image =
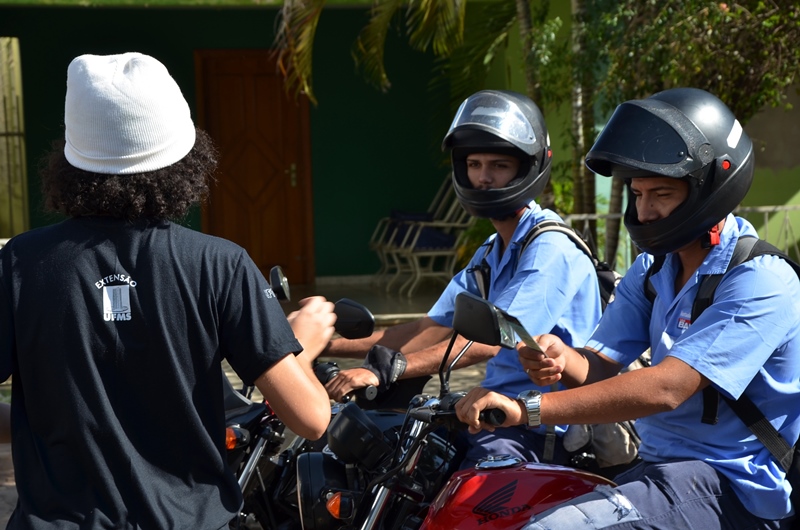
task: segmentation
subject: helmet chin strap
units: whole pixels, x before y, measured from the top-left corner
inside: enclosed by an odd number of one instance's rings
[[[701,241],[701,247],[704,249],[709,249],[715,246],[720,244],[719,223],[713,226],[707,233],[702,236]]]

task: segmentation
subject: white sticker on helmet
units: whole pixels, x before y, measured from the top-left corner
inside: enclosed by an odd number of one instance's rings
[[[732,148],[734,148],[737,146],[742,135],[743,129],[738,120],[734,120],[732,128],[727,138],[727,145]]]

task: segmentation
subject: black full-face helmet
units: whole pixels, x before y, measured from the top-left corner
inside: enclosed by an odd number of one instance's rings
[[[456,194],[463,207],[473,216],[486,218],[503,219],[512,215],[541,194],[550,176],[552,157],[549,138],[543,116],[536,104],[524,95],[510,91],[484,90],[473,94],[462,103],[443,141],[442,150],[450,150],[453,170],[453,183]],[[495,153],[515,156],[521,161],[517,175],[502,189],[477,190],[468,182],[466,156],[475,153]]]
[[[714,95],[696,88],[677,88],[664,91],[642,100],[632,100],[619,105],[586,157],[586,164],[594,173],[626,179],[629,200],[623,221],[633,241],[640,249],[654,255],[662,255],[677,250],[708,233],[718,222],[735,209],[748,192],[753,179],[754,155],[752,142],[728,107]],[[689,194],[686,200],[664,219],[644,224],[639,222],[630,179],[637,177],[666,177],[686,180],[689,184]]]

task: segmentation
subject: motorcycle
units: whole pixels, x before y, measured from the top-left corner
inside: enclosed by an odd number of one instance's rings
[[[452,434],[467,427],[456,418],[455,405],[465,394],[448,390],[451,371],[473,342],[514,348],[517,334],[525,343],[534,341],[517,321],[490,303],[466,292],[456,298],[453,335],[438,370],[440,389],[439,396],[420,394],[413,397],[404,414],[394,411],[367,411],[352,402],[337,406],[327,432],[326,445],[320,450],[296,454],[296,494],[301,526],[305,530],[381,530],[510,529],[523,527],[531,516],[577,496],[591,491],[598,485],[615,485],[609,479],[582,470],[547,464],[529,463],[506,456],[491,456],[471,469],[455,471],[457,453]],[[487,410],[482,413],[482,420],[499,426],[505,419],[501,410]],[[448,363],[458,334],[469,340],[464,348]]]
[[[223,387],[226,428],[227,462],[237,478],[244,500],[240,514],[229,524],[232,529],[289,529],[301,527],[295,489],[295,463],[298,454],[321,450],[325,444],[325,439],[314,441],[296,437],[287,439],[288,431],[266,401],[259,402],[251,400],[254,387],[249,385],[236,390],[223,374]],[[374,317],[368,309],[354,301],[344,298],[333,304],[336,317],[335,330],[340,336],[351,339],[370,336],[374,329]],[[285,302],[290,299],[289,285],[280,267],[273,267],[269,276],[269,283],[278,300]],[[336,363],[320,363],[315,366],[315,373],[323,384],[339,373]],[[356,399],[366,402],[377,398],[377,390],[372,386],[356,393]],[[387,403],[386,396],[380,403]]]

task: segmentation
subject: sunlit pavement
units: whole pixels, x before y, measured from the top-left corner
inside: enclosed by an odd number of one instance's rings
[[[11,448],[10,444],[0,444],[0,528],[5,528],[9,518],[17,502],[17,495],[13,472],[13,467],[11,459]]]

